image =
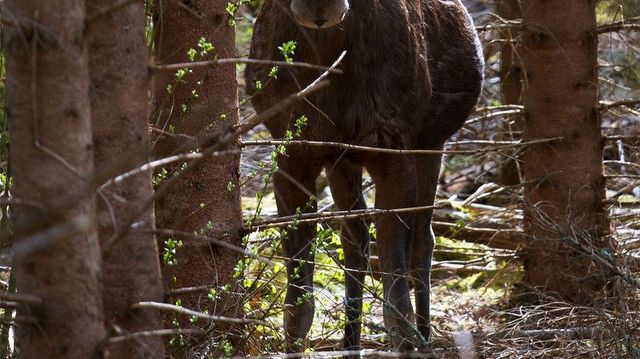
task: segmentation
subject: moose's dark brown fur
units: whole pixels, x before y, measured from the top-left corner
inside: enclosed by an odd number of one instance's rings
[[[397,149],[442,149],[445,141],[462,125],[478,98],[483,78],[483,61],[478,39],[470,18],[460,0],[348,0],[266,0],[256,22],[251,47],[251,57],[266,60],[283,60],[278,47],[290,40],[297,41],[295,60],[329,66],[345,49],[348,53],[340,66],[344,74],[330,76],[330,87],[272,118],[266,124],[274,138],[282,138],[301,114],[307,116],[308,124],[302,130],[302,139],[328,141]],[[305,212],[316,211],[315,202],[309,198],[316,191],[315,181],[322,169],[326,169],[332,194],[340,210],[365,208],[361,184],[363,166],[370,173],[376,185],[376,207],[384,209],[431,205],[434,201],[441,160],[441,155],[416,156],[345,151],[329,148],[290,146],[286,154],[278,157],[279,172],[273,177],[279,215],[293,215],[298,209]],[[377,242],[383,276],[385,306],[384,321],[396,350],[408,351],[430,339],[429,302],[430,270],[434,239],[431,227],[431,211],[418,214],[387,215],[376,218]],[[285,313],[285,331],[288,351],[300,351],[313,319],[312,281],[314,253],[311,245],[315,232],[315,225],[301,225],[283,240],[284,252],[292,259],[287,263],[288,279]],[[348,220],[343,223],[341,238],[345,253],[347,322],[345,330],[345,348],[351,351],[360,347],[360,318],[363,292],[362,283],[367,266],[369,237],[366,223],[362,220]],[[256,111],[262,112],[312,82],[319,72],[300,68],[281,67],[276,80],[268,76],[271,65],[248,65],[245,79]],[[416,319],[409,296],[408,275],[414,280],[416,302]],[[255,89],[256,80],[263,84],[262,90]],[[415,320],[418,331],[412,329]]]

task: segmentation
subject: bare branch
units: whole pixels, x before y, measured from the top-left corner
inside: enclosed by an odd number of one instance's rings
[[[596,30],[597,35],[608,33],[622,31],[632,31],[632,30],[636,31],[640,30],[640,17],[636,17],[609,24],[598,26]]]
[[[495,148],[489,148],[469,150],[408,150],[383,148],[355,145],[344,143],[320,141],[296,140],[287,141],[277,140],[245,141],[241,142],[241,146],[249,146],[292,145],[316,147],[331,147],[362,152],[370,152],[391,154],[404,155],[422,155],[445,154],[470,154],[484,152],[491,152],[500,149],[560,141],[562,138],[557,137],[553,138],[527,141],[526,142],[516,141],[463,141],[451,143],[453,144],[462,145],[476,144],[491,145],[495,145]]]
[[[599,111],[606,111],[616,107],[630,107],[640,105],[640,99],[621,99],[623,100],[611,101],[600,101]]]
[[[43,305],[43,301],[41,297],[34,295],[17,293],[19,294],[0,293],[0,300],[14,302],[19,302],[27,304],[35,307],[39,307]]]
[[[200,235],[182,231],[167,229],[157,229],[153,233],[169,236],[181,238],[185,238],[205,242],[214,245],[226,248],[241,253],[246,256],[253,258],[259,261],[267,264],[274,265],[274,263],[268,259],[251,252],[243,248],[221,240],[205,235]]]
[[[638,136],[628,135],[607,135],[603,136],[603,139],[607,141],[636,141],[640,138]]]
[[[383,215],[418,212],[441,208],[445,208],[448,204],[442,203],[430,206],[424,206],[394,209],[366,209],[345,211],[341,211],[314,213],[304,213],[299,215],[279,217],[271,220],[258,221],[251,223],[250,227],[245,229],[246,231],[261,230],[268,228],[275,228],[305,223],[312,223],[324,220],[342,220],[369,217],[374,217]]]
[[[92,228],[93,222],[92,217],[84,215],[80,215],[73,218],[68,221],[51,226],[41,231],[16,241],[13,246],[13,254],[14,258],[25,256],[35,251],[45,248],[56,241],[78,233],[84,232]]]
[[[19,307],[19,303],[11,301],[0,301],[0,308],[11,309],[16,309]]]
[[[195,335],[202,334],[205,332],[201,329],[161,329],[155,330],[131,333],[123,335],[112,337],[108,339],[108,344],[114,344],[125,341],[130,340],[136,340],[142,338],[148,337],[163,336],[170,336],[186,334]]]
[[[500,111],[490,112],[483,115],[471,118],[466,121],[465,124],[466,125],[472,124],[477,122],[491,119],[499,117],[513,116],[520,115],[524,114],[524,108],[515,108],[513,109]]]
[[[189,287],[185,287],[173,289],[169,290],[164,293],[165,298],[180,295],[194,293],[205,293],[210,291],[211,290],[213,286],[209,285],[201,285],[203,286]]]
[[[175,305],[165,303],[151,302],[140,302],[132,305],[130,309],[157,309],[166,311],[170,311],[181,314],[208,320],[210,321],[217,322],[241,324],[248,324],[253,323],[268,326],[271,324],[261,320],[249,318],[234,318],[212,315],[192,310]]]
[[[225,58],[206,61],[197,61],[185,63],[181,63],[161,65],[156,64],[150,65],[150,69],[152,72],[173,71],[186,68],[190,68],[205,67],[223,64],[261,64],[275,66],[283,66],[303,68],[321,71],[327,71],[336,74],[341,74],[344,72],[339,69],[312,64],[308,63],[298,62],[273,61],[245,58]]]
[[[477,26],[475,31],[482,32],[494,30],[513,29],[518,31],[524,29],[524,26],[522,20],[499,20],[501,21],[485,24],[487,25]]]

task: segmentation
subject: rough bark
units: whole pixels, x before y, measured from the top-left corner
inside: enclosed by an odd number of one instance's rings
[[[611,275],[591,258],[592,255],[611,255],[611,245],[602,237],[608,230],[608,221],[603,202],[605,195],[605,181],[602,168],[603,145],[597,106],[598,95],[597,82],[597,43],[594,1],[548,1],[524,0],[523,5],[525,31],[523,35],[523,65],[526,70],[527,82],[523,95],[526,112],[523,137],[524,141],[545,138],[563,137],[562,141],[537,147],[524,153],[525,197],[530,206],[525,207],[525,228],[528,238],[524,256],[525,273],[523,282],[576,303],[589,304],[607,283]]]
[[[181,81],[176,81],[175,72],[160,72],[155,77],[155,103],[157,116],[153,119],[156,127],[165,131],[164,135],[159,137],[154,149],[158,156],[165,156],[191,149],[193,142],[166,132],[191,136],[213,136],[238,123],[237,82],[234,64],[195,69]],[[158,199],[156,206],[158,228],[202,233],[239,245],[240,241],[241,218],[239,190],[239,148],[236,144],[226,152],[208,159],[196,167],[191,169],[172,186],[167,194]],[[155,61],[160,64],[189,62],[187,53],[192,48],[200,53],[202,49],[196,45],[202,37],[216,48],[204,56],[197,54],[196,59],[225,58],[235,56],[234,29],[229,24],[225,10],[226,0],[197,0],[184,5],[171,1],[159,1],[155,43]],[[177,264],[164,266],[165,283],[171,288],[202,286],[219,287],[232,280],[232,275],[239,253],[180,237],[185,244],[177,250]],[[195,309],[207,309],[213,314],[212,302],[201,293],[179,296],[184,305]],[[169,172],[177,169],[181,164],[168,168]],[[217,303],[216,310],[220,310],[222,303]],[[167,92],[168,84],[173,88]],[[172,302],[179,297],[171,297]],[[197,96],[192,95],[195,89]]]
[[[95,169],[99,179],[106,179],[135,168],[149,160],[148,109],[148,91],[149,81],[147,55],[147,47],[145,41],[145,6],[143,0],[134,1],[127,5],[118,7],[119,0],[85,0],[89,17],[97,16],[88,24],[89,58],[91,81],[91,99],[94,137]],[[161,329],[161,314],[150,310],[129,310],[132,304],[142,301],[162,302],[162,286],[157,243],[153,231],[155,227],[153,209],[150,203],[153,193],[151,181],[151,172],[145,172],[103,189],[97,201],[99,213],[110,219],[99,227],[99,236],[102,248],[103,262],[103,300],[107,326],[117,326],[125,333]],[[106,348],[111,358],[163,358],[164,348],[162,338],[152,336],[111,345]],[[135,229],[126,228],[136,222]]]
[[[17,333],[22,358],[91,358],[105,335],[99,281],[101,258],[95,227],[95,204],[92,185],[93,161],[90,109],[88,93],[89,80],[85,39],[85,0],[38,1],[32,0],[7,0],[3,19],[12,19],[3,30],[8,69],[7,88],[7,109],[11,126],[11,159],[13,174],[13,197],[35,205],[15,206],[13,214],[14,248],[16,252],[14,260],[18,293],[42,297],[42,306],[21,305],[17,316],[29,321],[21,321]],[[47,233],[36,240],[33,235]]]

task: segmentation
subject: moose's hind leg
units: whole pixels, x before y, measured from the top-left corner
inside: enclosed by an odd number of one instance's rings
[[[386,330],[391,339],[394,349],[403,352],[411,352],[416,346],[413,309],[410,299],[408,276],[408,263],[413,229],[414,215],[410,213],[390,213],[375,217],[377,235],[376,239],[380,261],[385,301],[383,309],[383,313]],[[415,204],[416,184],[416,178],[415,165],[413,159],[403,156],[395,155],[378,155],[365,165],[372,176],[376,185],[376,208],[383,209],[394,209],[411,207]]]
[[[287,235],[282,237],[282,245],[287,258],[286,265],[288,280],[285,299],[284,318],[286,348],[287,352],[301,352],[304,348],[304,341],[310,329],[314,314],[313,282],[314,260],[315,256],[313,242],[315,234],[315,224],[299,224],[297,228],[288,230]],[[274,175],[274,188],[279,216],[291,216],[297,213],[316,212],[315,191],[315,180],[320,170],[320,166],[311,168],[300,165],[299,161],[288,161],[284,160],[279,161],[281,170]]]
[[[345,295],[347,321],[345,326],[344,341],[344,348],[348,351],[361,350],[360,341],[363,283],[368,264],[368,246],[369,242],[368,225],[364,218],[343,220],[341,226],[341,241],[344,253],[346,270],[345,277]],[[366,205],[362,192],[362,167],[347,160],[343,159],[327,170],[328,179],[333,198],[339,210],[365,209]],[[359,357],[357,354],[351,357]]]
[[[433,210],[417,213],[411,253],[411,275],[414,283],[416,310],[417,329],[427,343],[430,339],[430,281],[431,263],[435,240],[431,225],[432,215]],[[418,179],[417,206],[428,206],[433,205],[435,197],[441,163],[441,155],[432,155],[425,157],[416,158]]]

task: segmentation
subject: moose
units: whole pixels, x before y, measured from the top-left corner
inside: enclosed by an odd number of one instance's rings
[[[265,0],[255,24],[249,57],[265,62],[247,65],[245,76],[248,92],[258,113],[266,111],[314,81],[319,74],[317,70],[301,67],[281,66],[276,74],[268,61],[283,61],[283,43],[295,42],[295,60],[328,67],[346,50],[346,55],[338,67],[343,73],[329,75],[330,85],[272,116],[264,123],[275,139],[283,139],[297,130],[302,140],[334,142],[397,150],[442,150],[446,140],[462,126],[478,99],[483,81],[484,61],[478,37],[470,17],[460,0]],[[341,210],[365,209],[366,205],[362,191],[363,168],[369,173],[375,184],[375,208],[392,209],[433,205],[442,159],[442,154],[393,151],[351,151],[335,146],[312,146],[300,143],[287,147],[286,153],[277,156],[278,171],[273,178],[278,214],[284,216],[316,211],[316,179],[324,168],[336,207]],[[432,211],[392,213],[375,216],[376,238],[382,274],[384,307],[382,316],[394,350],[407,353],[422,348],[430,339],[430,276],[434,239],[431,223]],[[287,352],[301,352],[314,315],[313,285],[315,225],[301,223],[282,239],[288,277],[284,321]],[[367,222],[362,219],[348,219],[341,222],[341,241],[344,253],[346,321],[344,342],[345,350],[359,351],[364,276],[367,271],[370,239]],[[413,281],[416,308],[415,315],[410,298],[409,280]],[[300,127],[300,116],[306,116],[306,125]]]

